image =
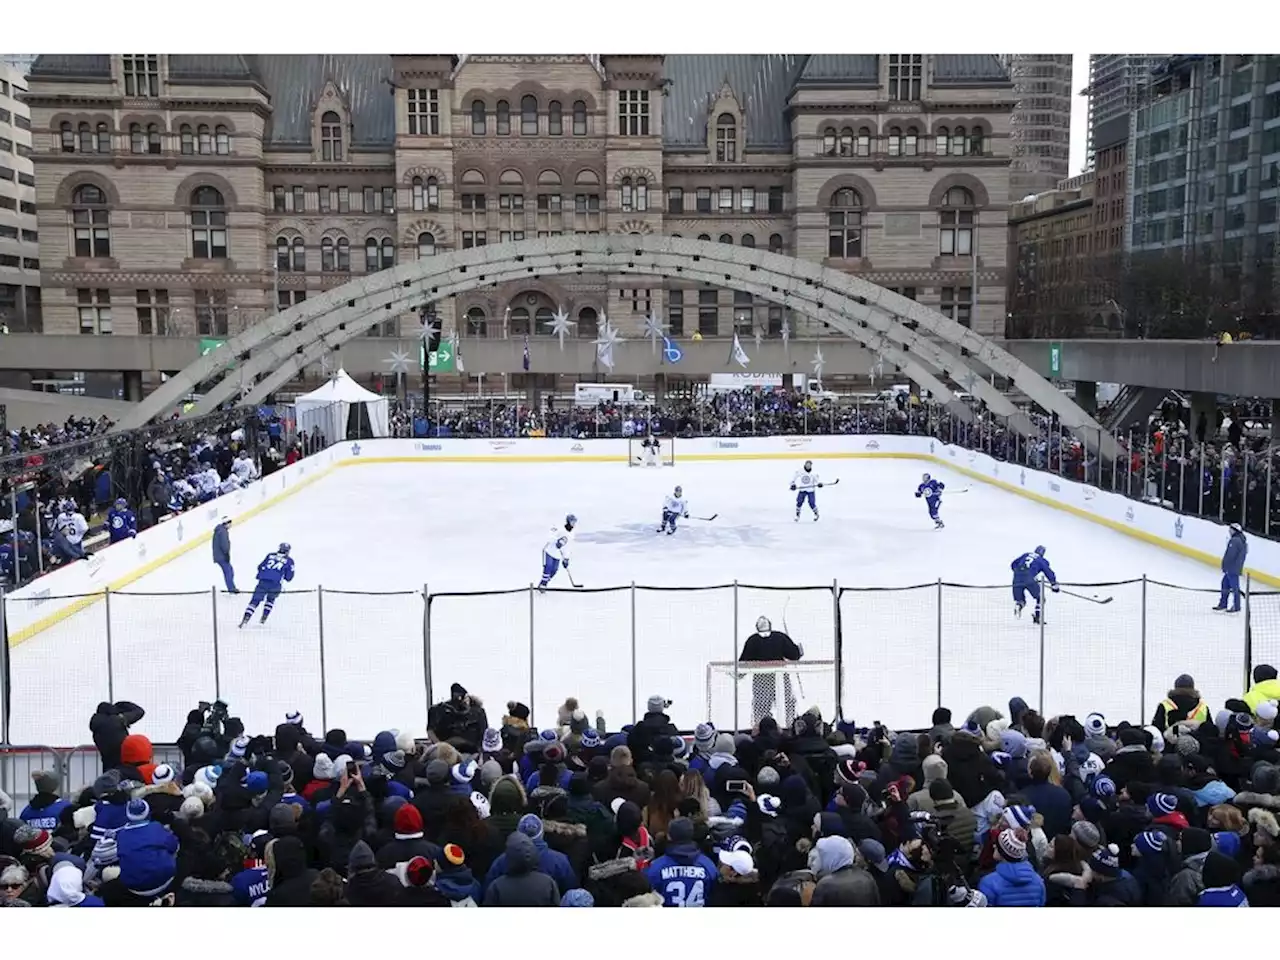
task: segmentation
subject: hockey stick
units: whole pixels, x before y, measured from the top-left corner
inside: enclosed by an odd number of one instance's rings
[[[692,516],[687,519],[689,519],[708,522],[713,521],[718,517],[718,513],[717,513],[707,517]]]
[[[1096,595],[1091,596],[1077,593],[1063,589],[1058,591],[1069,596],[1097,604],[1102,605],[1108,604],[1112,602],[1113,596],[1100,597]]]
[[[572,575],[566,566],[564,569],[565,574],[571,585],[575,589],[583,589],[582,585],[578,583],[574,580]]]
[[[787,623],[787,610],[792,596],[788,593],[784,604],[782,616],[784,632],[790,637],[790,632]],[[797,687],[798,696],[800,700],[805,699],[800,671],[797,670],[795,676]]]
[[[827,487],[834,486],[839,484],[840,480],[838,477],[837,479],[830,481],[825,482],[820,486]]]

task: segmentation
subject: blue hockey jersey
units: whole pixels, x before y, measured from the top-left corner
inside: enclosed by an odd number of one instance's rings
[[[1011,566],[1015,582],[1031,582],[1042,576],[1051,584],[1056,584],[1056,577],[1049,564],[1043,556],[1035,552],[1028,552],[1021,555],[1012,562]]]
[[[137,533],[137,521],[135,515],[131,509],[118,510],[113,507],[107,514],[107,525],[110,542],[114,543],[127,538],[135,537]]]
[[[945,484],[935,478],[934,478],[920,484],[915,494],[918,498],[922,496],[928,500],[936,500],[940,499],[942,492],[945,488]]]
[[[259,582],[278,584],[282,581],[290,581],[294,578],[295,568],[294,561],[289,555],[276,552],[272,552],[266,556],[257,568],[257,578]]]
[[[719,877],[716,864],[693,844],[676,842],[669,845],[666,854],[653,861],[645,872],[654,891],[662,895],[664,907],[703,907]]]

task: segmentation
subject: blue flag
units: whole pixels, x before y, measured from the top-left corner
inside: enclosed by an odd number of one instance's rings
[[[523,349],[523,369],[527,372],[530,368],[530,355],[529,350],[528,337],[525,335]]]

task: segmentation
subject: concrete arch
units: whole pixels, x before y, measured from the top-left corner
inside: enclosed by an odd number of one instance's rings
[[[454,251],[360,277],[259,322],[183,370],[145,400],[116,429],[139,426],[169,409],[196,385],[224,373],[233,362],[240,362],[232,383],[222,380],[205,398],[199,408],[213,407],[233,396],[242,376],[255,379],[305,353],[318,337],[371,325],[380,316],[502,282],[583,271],[692,279],[743,290],[812,315],[886,357],[919,383],[940,382],[931,370],[938,369],[1026,433],[1031,422],[961,359],[960,347],[987,369],[1009,380],[1093,447],[1101,442],[1105,456],[1116,455],[1115,441],[1084,411],[1002,348],[929,308],[856,277],[813,263],[759,249],[659,236],[602,235],[543,238]],[[920,332],[908,328],[903,321],[915,322]],[[939,397],[952,394],[942,386]]]

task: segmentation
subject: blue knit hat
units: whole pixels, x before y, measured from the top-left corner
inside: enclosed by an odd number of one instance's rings
[[[544,829],[542,820],[536,814],[525,814],[519,821],[517,827],[518,831],[531,839],[535,841],[542,839],[544,835]]]
[[[146,800],[139,798],[135,798],[130,800],[126,807],[126,815],[129,822],[140,822],[149,819],[150,815],[150,808]]]
[[[1109,877],[1119,876],[1120,868],[1118,847],[1114,844],[1110,844],[1099,848],[1092,855],[1089,862],[1094,872]]]
[[[601,740],[597,731],[592,728],[588,728],[581,733],[580,742],[582,748],[593,749],[601,746]]]
[[[1147,801],[1147,807],[1153,817],[1167,816],[1176,812],[1178,802],[1176,796],[1168,793],[1157,792],[1149,795]]]
[[[567,891],[562,898],[560,904],[561,907],[595,907],[594,899],[591,893],[584,889],[579,888],[575,888]]]
[[[1099,798],[1115,797],[1116,793],[1116,784],[1111,778],[1105,775],[1099,775],[1092,781],[1091,788],[1093,795]]]
[[[1135,847],[1141,856],[1155,856],[1163,854],[1169,841],[1166,834],[1158,830],[1147,830],[1139,834],[1135,841]]]
[[[1234,858],[1239,854],[1241,843],[1239,834],[1229,831],[1220,831],[1213,834],[1213,844],[1215,849],[1227,856]]]
[[[269,784],[269,779],[266,773],[262,771],[253,771],[246,774],[242,781],[242,785],[250,794],[257,795],[261,795],[267,792]]]

